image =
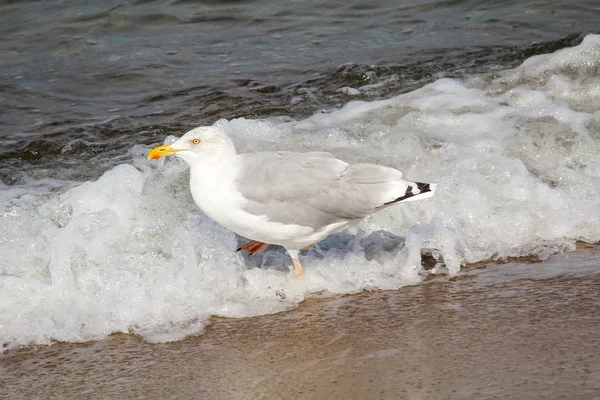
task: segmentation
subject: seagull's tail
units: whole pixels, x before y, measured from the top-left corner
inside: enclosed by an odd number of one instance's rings
[[[401,196],[392,201],[386,203],[381,207],[385,207],[402,202],[416,201],[425,199],[430,198],[434,196],[436,190],[437,184],[430,183],[414,182],[407,182],[408,186],[405,193]]]

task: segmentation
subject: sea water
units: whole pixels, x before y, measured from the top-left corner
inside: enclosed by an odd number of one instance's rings
[[[176,159],[146,161],[149,145],[133,145],[128,154],[132,162],[110,168],[98,179],[84,183],[54,178],[1,186],[0,341],[5,348],[59,341],[76,342],[96,340],[116,332],[134,333],[150,341],[179,340],[189,335],[201,334],[211,316],[246,317],[283,311],[316,294],[356,293],[365,290],[392,289],[420,282],[427,273],[421,264],[424,253],[437,260],[433,272],[458,273],[463,265],[484,260],[531,256],[544,259],[555,253],[573,250],[577,240],[592,243],[600,241],[600,35],[588,35],[580,45],[529,58],[517,68],[454,79],[443,78],[404,94],[378,101],[350,101],[341,108],[300,119],[288,117],[220,119],[214,124],[230,132],[240,152],[275,150],[326,150],[349,162],[372,162],[402,169],[405,179],[439,183],[435,198],[394,206],[370,216],[353,231],[333,236],[301,257],[305,270],[304,282],[294,279],[290,260],[281,249],[271,248],[252,258],[234,251],[244,240],[210,220],[197,209],[189,193],[187,165]],[[351,96],[373,89],[367,85],[338,88]]]

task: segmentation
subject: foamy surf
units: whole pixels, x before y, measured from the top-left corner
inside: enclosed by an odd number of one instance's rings
[[[132,163],[114,167],[96,181],[80,184],[50,180],[29,185],[0,187],[0,198],[4,206],[0,228],[2,259],[0,281],[0,340],[6,348],[59,341],[77,342],[100,339],[114,332],[131,332],[152,341],[170,341],[201,333],[212,315],[242,317],[278,312],[294,307],[306,297],[318,292],[347,293],[378,289],[393,289],[422,280],[421,253],[429,252],[453,275],[465,264],[493,258],[535,256],[543,259],[555,253],[574,249],[576,240],[600,241],[600,163],[597,156],[600,145],[600,35],[589,35],[579,46],[531,58],[515,69],[460,81],[445,78],[412,92],[381,101],[353,102],[329,114],[317,114],[304,120],[277,119],[217,121],[234,137],[240,151],[273,150],[327,150],[348,161],[381,163],[403,170],[405,178],[439,183],[435,198],[389,208],[372,216],[359,227],[360,231],[333,237],[304,256],[305,282],[295,282],[286,256],[273,248],[253,260],[235,253],[239,239],[198,212],[189,194],[185,164],[170,160],[153,163],[144,160],[148,149],[138,146],[131,150]]]

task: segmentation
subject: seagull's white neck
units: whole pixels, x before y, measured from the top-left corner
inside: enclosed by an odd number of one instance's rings
[[[227,221],[223,217],[223,200],[219,194],[223,192],[222,187],[226,187],[231,185],[231,181],[223,178],[223,172],[229,170],[231,165],[237,154],[232,142],[230,140],[228,145],[214,146],[210,148],[207,147],[201,151],[196,152],[193,160],[186,160],[190,168],[190,190],[195,202],[204,213],[221,224],[227,226]]]

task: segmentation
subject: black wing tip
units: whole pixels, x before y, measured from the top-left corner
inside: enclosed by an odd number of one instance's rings
[[[414,188],[412,185],[409,185],[404,195],[392,201],[388,202],[383,205],[384,206],[400,202],[409,198],[427,193],[432,191],[431,184],[427,183],[417,182],[412,182],[417,186],[418,192],[416,193],[413,192]]]
[[[420,192],[416,194],[426,193],[431,191],[431,187],[429,183],[415,182],[419,191]],[[411,188],[410,185],[409,188]]]

